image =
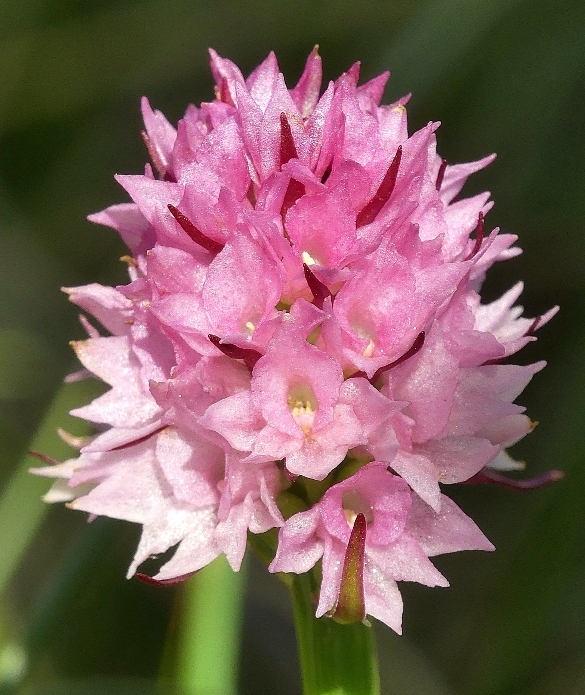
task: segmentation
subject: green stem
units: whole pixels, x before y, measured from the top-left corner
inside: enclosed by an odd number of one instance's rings
[[[29,474],[28,467],[45,465],[27,454],[18,466],[0,496],[0,546],[2,550],[2,561],[0,565],[0,595],[4,592],[7,584],[20,562],[29,544],[43,520],[49,506],[41,501],[42,496],[49,488],[52,481]],[[55,458],[62,459],[75,455],[71,448],[57,437],[57,427],[62,426],[67,427],[72,418],[68,415],[68,411],[96,395],[96,385],[92,379],[74,384],[63,385],[55,396],[44,418],[30,444],[29,450],[52,454]],[[89,434],[89,424],[80,421],[74,425],[78,434]]]
[[[0,598],[4,599],[4,593],[33,538],[43,521],[49,507],[40,498],[51,486],[51,481],[30,474],[28,467],[44,465],[27,454],[16,468],[0,494],[0,547],[2,551],[2,561],[0,565]],[[97,395],[95,382],[89,380],[62,386],[56,394],[30,444],[29,450],[49,453],[59,460],[72,456],[72,449],[57,437],[57,428],[73,422],[67,412]],[[19,631],[10,627],[4,606],[0,603],[0,695],[13,691],[26,673],[27,645],[23,640],[24,635],[15,635]],[[88,423],[75,423],[74,428],[78,434],[88,434],[90,430]]]
[[[222,555],[185,583],[183,591],[178,656],[178,676],[179,692],[183,695],[236,695],[239,660],[239,650],[245,568],[245,562],[240,572],[234,573]]]
[[[315,583],[311,572],[293,577],[290,587],[293,603],[299,654],[302,672],[304,695],[379,695],[380,691],[378,669],[373,628],[359,622],[343,625],[327,617],[315,618],[315,608],[312,597],[315,589]]]

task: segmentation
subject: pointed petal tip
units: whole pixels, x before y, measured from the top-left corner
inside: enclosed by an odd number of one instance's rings
[[[134,577],[143,583],[158,586],[173,586],[183,582],[195,575],[197,572],[193,572],[167,579],[157,579],[143,573],[137,572],[127,577],[129,579]]]
[[[60,427],[57,428],[57,433],[60,439],[73,448],[80,449],[86,445],[91,441],[92,437],[90,436],[82,436],[74,435],[70,433],[66,430]]]
[[[27,453],[32,457],[37,459],[52,466],[61,464],[62,462],[54,458],[42,453],[30,449]],[[30,468],[29,470],[31,473],[38,474],[39,469]]]
[[[518,491],[533,490],[544,487],[561,480],[566,476],[564,471],[553,469],[534,477],[520,480],[509,478],[494,470],[488,468],[484,468],[478,473],[467,480],[464,484],[492,484]]]

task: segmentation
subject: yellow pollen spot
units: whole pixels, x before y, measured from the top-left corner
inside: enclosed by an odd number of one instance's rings
[[[303,262],[304,263],[309,266],[314,265],[318,265],[317,261],[306,251],[305,250],[302,254],[302,258]]]
[[[312,407],[311,403],[307,400],[294,400],[289,397],[288,404],[294,419],[306,435],[311,431],[315,416],[315,412]]]
[[[250,321],[249,321],[245,323],[245,328],[251,333],[253,333],[255,329],[255,324]]]
[[[370,339],[368,344],[362,353],[364,357],[368,358],[372,356],[374,352],[375,347],[375,343]]]
[[[398,104],[392,109],[393,111],[398,113],[405,112],[406,110],[405,106],[401,104]]]
[[[286,400],[295,421],[306,435],[311,432],[318,407],[318,402],[311,388],[307,386],[302,386],[293,389]]]

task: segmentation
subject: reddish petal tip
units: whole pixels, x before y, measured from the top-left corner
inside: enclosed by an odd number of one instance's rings
[[[476,256],[480,249],[485,233],[484,216],[481,211],[478,216],[478,221],[476,229],[476,236],[474,245],[471,251],[468,256],[464,258],[464,262],[470,260]]]
[[[402,146],[399,146],[389,167],[384,178],[377,191],[371,200],[360,212],[357,216],[356,223],[357,228],[370,224],[377,216],[391,196],[396,183],[402,155]]]
[[[40,452],[29,450],[28,453],[31,456],[47,464],[52,465],[58,465],[62,463],[62,462],[54,458]]]
[[[331,293],[328,287],[317,278],[308,265],[304,263],[303,266],[305,277],[310,290],[314,297],[313,302],[317,308],[322,309],[324,301]]]
[[[291,129],[289,122],[285,113],[284,112],[280,114],[280,127],[281,131],[280,148],[280,160],[281,166],[293,158],[298,158],[298,156]]]
[[[173,586],[177,584],[181,583],[185,581],[196,574],[196,572],[189,573],[172,578],[168,579],[158,580],[148,575],[141,573],[136,572],[134,577],[143,583],[152,585],[161,586]]]
[[[448,164],[446,159],[443,159],[440,166],[437,177],[436,182],[436,190],[439,192],[443,181],[445,172]]]
[[[168,204],[167,206],[172,215],[182,229],[195,243],[214,254],[219,253],[223,248],[222,244],[208,237],[204,234],[181,212],[174,206],[169,204]]]
[[[558,470],[551,470],[532,478],[521,480],[515,480],[507,477],[493,470],[485,468],[465,482],[467,484],[493,484],[515,490],[528,490],[537,489],[548,485],[558,481],[565,477],[565,472]]]
[[[213,345],[225,355],[233,359],[241,359],[251,372],[262,354],[254,349],[242,348],[236,345],[228,343],[222,343],[220,338],[212,334],[208,334],[208,338]]]

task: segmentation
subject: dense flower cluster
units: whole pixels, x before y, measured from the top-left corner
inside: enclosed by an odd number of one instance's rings
[[[435,153],[435,122],[408,137],[405,98],[387,106],[379,106],[388,73],[358,87],[358,64],[321,92],[321,59],[314,50],[296,87],[288,90],[273,53],[245,80],[236,65],[211,51],[216,100],[188,108],[176,129],[143,99],[144,139],[152,161],[143,174],[116,177],[133,201],[108,208],[89,219],[116,229],[129,248],[129,284],[115,288],[92,284],[65,290],[72,301],[97,320],[110,335],[104,336],[84,317],[88,339],[72,343],[87,375],[95,375],[112,389],[72,414],[98,424],[100,432],[83,446],[78,458],[37,471],[57,479],[46,499],[69,501],[72,508],[142,524],[142,536],[128,576],[148,557],[178,547],[154,579],[171,580],[191,575],[223,552],[235,571],[240,567],[249,535],[280,529],[270,571],[303,573],[321,562],[322,580],[316,615],[337,612],[346,563],[358,562],[364,611],[400,631],[402,604],[396,581],[448,585],[428,557],[452,551],[493,548],[475,524],[439,488],[467,480],[489,467],[504,469],[514,464],[504,450],[531,430],[531,422],[514,400],[544,363],[520,366],[501,362],[526,344],[553,312],[532,321],[513,306],[523,287],[520,283],[495,302],[482,305],[478,292],[489,266],[519,253],[511,234],[484,233],[484,216],[491,207],[488,193],[457,199],[466,179],[493,159],[450,166]]]

